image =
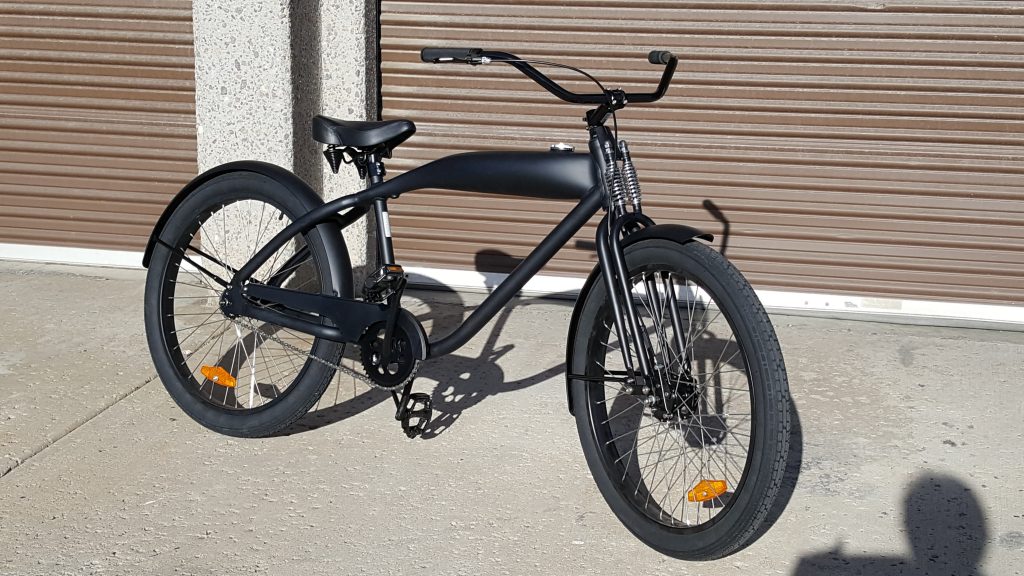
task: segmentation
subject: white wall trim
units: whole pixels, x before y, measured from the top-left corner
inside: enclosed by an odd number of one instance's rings
[[[51,263],[72,264],[127,268],[142,268],[142,252],[51,246],[0,243],[0,259]]]
[[[773,313],[818,316],[915,324],[1013,330],[1024,331],[1024,306],[1013,306],[840,295],[821,294],[770,290],[758,290],[757,294],[767,309]],[[448,287],[460,290],[489,291],[508,275],[462,270],[453,270],[422,267],[407,267],[411,284],[429,287]],[[534,295],[576,297],[585,280],[578,278],[551,276],[536,276],[524,287],[523,294]]]
[[[459,290],[489,292],[509,275],[504,273],[486,273],[469,270],[443,269],[424,267],[406,266],[404,268],[409,278],[409,284],[417,286],[442,288],[446,287]],[[558,296],[575,297],[583,286],[585,279],[568,277],[537,275],[528,282],[522,291],[525,294],[535,296]]]
[[[757,294],[768,310],[778,313],[859,319],[914,324],[1014,330],[1024,332],[1024,306],[995,305],[959,302],[929,301],[906,299],[758,290]]]
[[[758,290],[758,295],[767,309],[775,313],[805,315],[929,325],[1024,330],[1024,306],[1014,306],[948,302],[765,290]],[[0,243],[0,259],[141,269],[142,252]],[[487,292],[497,286],[508,274],[424,267],[405,267],[412,285],[416,286]],[[529,281],[522,292],[527,295],[575,298],[585,281],[581,278],[539,275]]]

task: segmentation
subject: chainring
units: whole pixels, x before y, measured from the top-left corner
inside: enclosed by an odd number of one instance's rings
[[[414,353],[409,336],[400,324],[395,326],[393,335],[391,356],[387,365],[382,365],[384,338],[386,327],[385,322],[378,322],[368,327],[359,341],[360,349],[360,360],[365,374],[376,386],[388,390],[396,390],[411,380],[417,370],[419,362]]]

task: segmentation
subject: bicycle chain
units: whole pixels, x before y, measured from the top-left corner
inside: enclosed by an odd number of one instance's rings
[[[265,338],[273,341],[293,352],[305,356],[344,374],[348,375],[374,388],[394,392],[403,387],[414,379],[419,369],[421,362],[416,358],[409,376],[400,383],[388,388],[381,385],[368,376],[364,374],[340,364],[336,364],[305,351],[261,329],[250,321],[233,318],[231,320],[236,324],[249,329]]]

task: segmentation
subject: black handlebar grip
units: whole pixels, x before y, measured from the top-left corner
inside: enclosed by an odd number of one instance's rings
[[[648,59],[651,64],[660,64],[667,65],[674,56],[670,51],[664,51],[657,50],[649,52]]]
[[[435,63],[447,61],[465,62],[473,58],[478,58],[483,51],[479,48],[455,48],[434,47],[430,48],[423,48],[420,53],[421,61]]]

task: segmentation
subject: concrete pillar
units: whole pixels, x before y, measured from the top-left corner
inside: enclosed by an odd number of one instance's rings
[[[196,65],[196,88],[199,167],[201,171],[232,160],[256,159],[288,167],[328,199],[360,190],[363,186],[353,168],[345,166],[340,175],[333,175],[322,158],[319,145],[310,138],[310,118],[319,113],[350,119],[373,119],[376,113],[376,2],[370,0],[193,0]],[[368,251],[366,219],[345,230],[354,267],[366,265]]]
[[[370,0],[322,0],[320,4],[322,25],[321,42],[321,113],[336,118],[358,120],[377,120],[377,40],[376,36],[377,2]],[[372,215],[361,219],[346,230],[345,238],[353,255],[357,290],[369,267],[376,267],[375,236]],[[325,183],[326,198],[332,198],[360,191],[366,186],[352,166],[343,166],[338,175],[332,174],[325,162],[321,162]]]

